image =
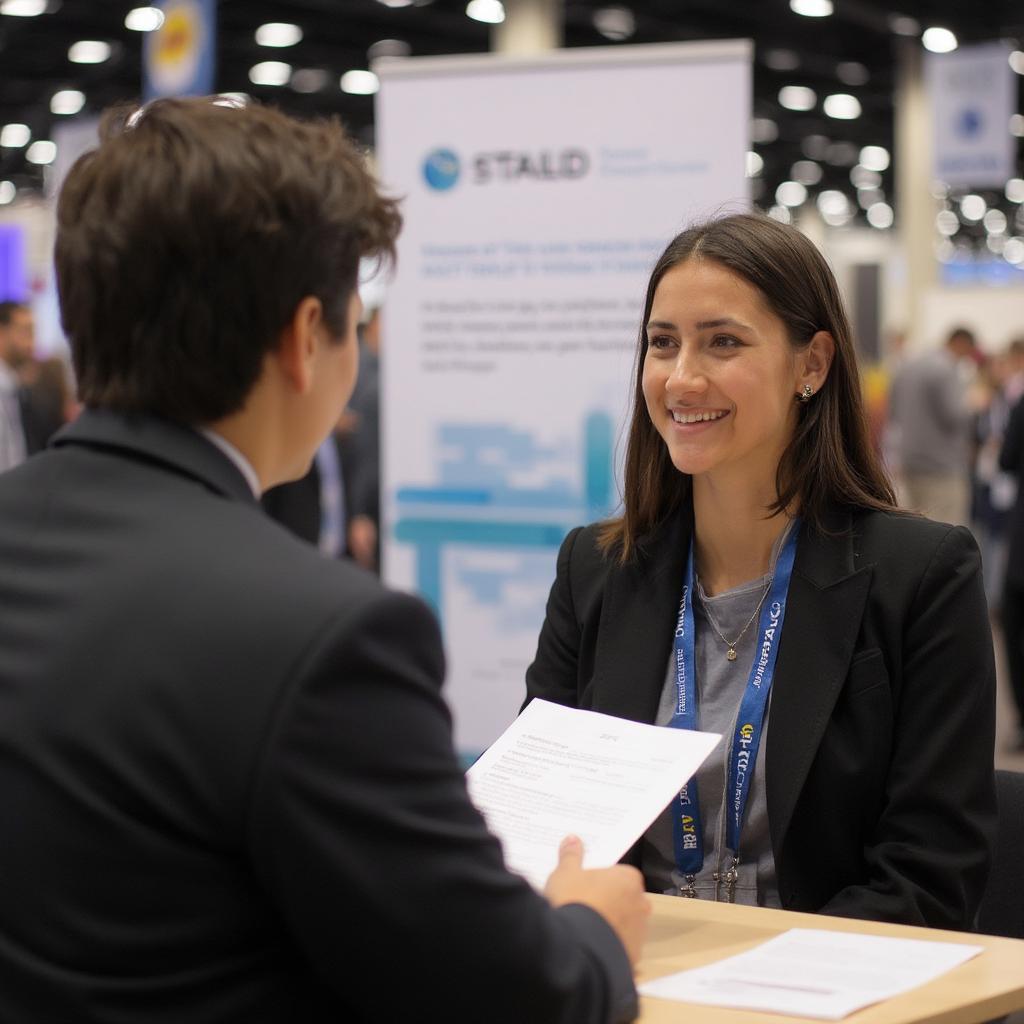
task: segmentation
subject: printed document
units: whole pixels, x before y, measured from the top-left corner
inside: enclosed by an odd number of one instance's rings
[[[645,983],[638,988],[643,995],[699,1004],[752,1010],[826,1020],[839,1020],[858,1010],[922,985],[981,953],[982,947],[975,945],[906,939],[812,929],[792,929],[746,952],[700,968],[684,971]]]
[[[556,865],[559,844],[567,834],[577,834],[584,843],[584,867],[609,867],[623,856],[679,792],[720,740],[720,735],[642,724],[589,711],[573,709],[536,699],[466,773],[470,798],[483,814],[491,831],[500,839],[509,869],[522,875],[539,891]]]

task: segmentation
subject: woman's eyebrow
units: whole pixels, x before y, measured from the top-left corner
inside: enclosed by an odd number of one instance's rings
[[[698,330],[704,330],[727,326],[733,326],[748,330],[753,329],[747,324],[733,318],[727,317],[697,322],[694,326]],[[646,325],[648,329],[652,328],[670,330],[678,330],[677,325],[673,322],[661,320],[650,320]]]

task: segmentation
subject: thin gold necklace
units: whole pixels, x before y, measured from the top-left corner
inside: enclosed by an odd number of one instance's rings
[[[773,579],[773,574],[769,574],[768,578],[761,596],[752,614],[734,640],[730,641],[726,638],[717,623],[711,611],[709,600],[700,581],[699,576],[695,574],[697,588],[703,604],[705,614],[715,633],[727,647],[726,658],[731,662],[737,659],[736,646],[745,634],[757,616],[769,592]]]

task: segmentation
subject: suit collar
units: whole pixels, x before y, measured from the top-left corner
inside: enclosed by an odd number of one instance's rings
[[[103,409],[87,409],[71,424],[60,431],[51,442],[52,446],[79,445],[107,449],[158,463],[174,471],[190,476],[217,493],[233,499],[255,504],[256,500],[245,477],[226,455],[197,431],[189,427],[149,415],[127,415]]]
[[[693,523],[692,508],[688,502],[683,510],[655,528],[638,546],[637,555],[626,564],[611,570],[601,620],[614,625],[599,631],[595,661],[593,705],[610,714],[637,721],[654,723],[673,638]]]

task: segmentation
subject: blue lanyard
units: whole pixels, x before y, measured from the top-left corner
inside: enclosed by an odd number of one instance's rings
[[[799,520],[795,520],[778,559],[767,599],[759,615],[758,639],[753,662],[736,721],[736,728],[728,755],[726,815],[726,844],[734,862],[725,880],[730,884],[730,897],[735,884],[741,830],[754,772],[776,661],[800,527]],[[674,641],[677,702],[669,727],[696,730],[698,725],[695,668],[695,632],[692,597],[694,588],[693,546],[691,542]],[[681,791],[673,803],[673,832],[676,863],[688,882],[685,895],[694,895],[694,881],[704,864],[703,836],[696,776]]]

